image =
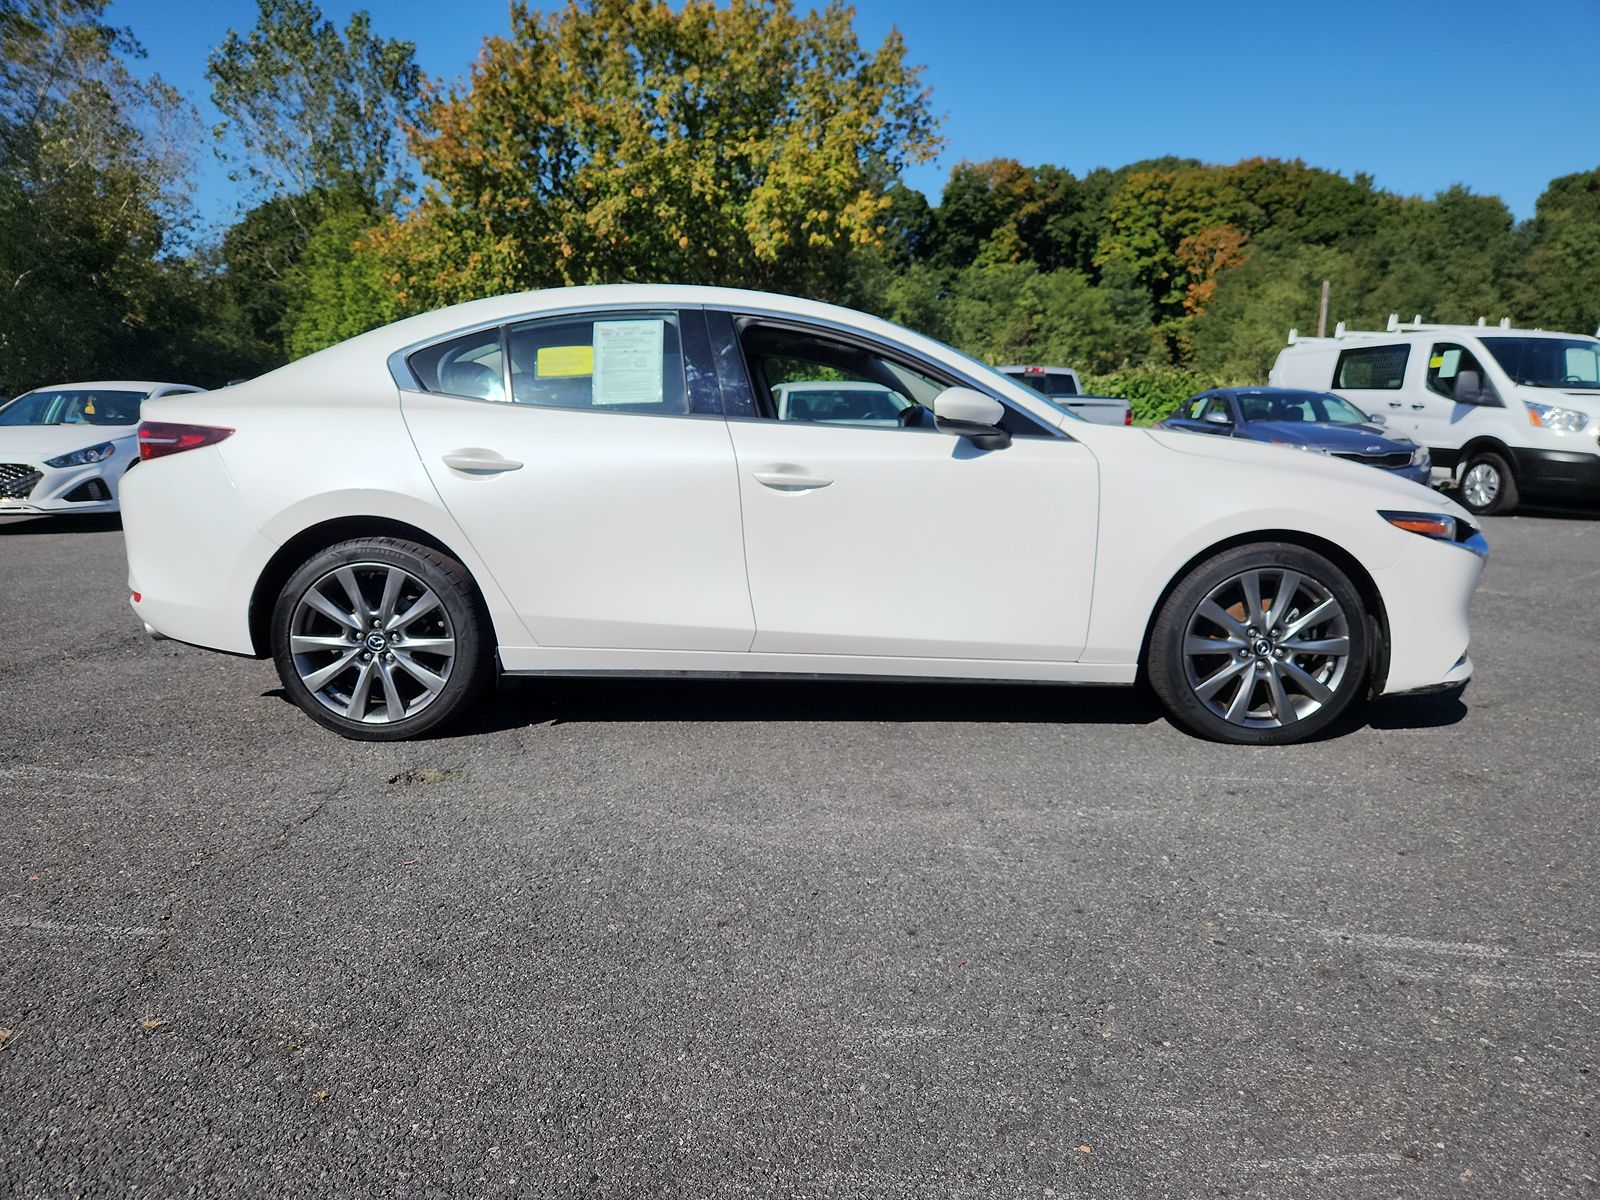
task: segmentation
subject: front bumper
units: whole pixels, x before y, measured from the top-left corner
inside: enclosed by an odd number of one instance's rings
[[[0,463],[0,515],[51,515],[116,512],[119,508],[118,487],[121,475],[129,465],[126,459],[110,459],[102,463],[58,469],[39,463]]]
[[[1517,484],[1522,491],[1531,495],[1600,499],[1600,454],[1592,451],[1577,451],[1534,448],[1521,448],[1513,451]]]

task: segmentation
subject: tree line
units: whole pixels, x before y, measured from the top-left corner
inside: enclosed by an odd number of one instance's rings
[[[1168,157],[1084,173],[1002,159],[956,165],[935,204],[901,178],[941,149],[936,106],[898,33],[866,48],[844,4],[800,12],[787,0],[580,0],[546,14],[513,3],[509,35],[489,38],[464,80],[425,79],[411,42],[379,36],[365,12],[338,28],[309,0],[260,0],[254,27],[228,33],[206,64],[219,123],[209,130],[169,85],[137,70],[143,53],[131,31],[107,23],[106,0],[0,0],[0,396],[58,379],[140,375],[215,384],[260,372],[401,316],[497,292],[587,283],[667,281],[774,289],[846,304],[896,319],[985,360],[1067,363],[1154,416],[1200,386],[1262,380],[1289,327],[1315,328],[1321,280],[1331,281],[1332,319],[1378,328],[1392,311],[1444,321],[1510,316],[1516,323],[1589,332],[1600,322],[1600,169],[1551,180],[1530,220],[1518,223],[1501,200],[1454,186],[1430,198],[1407,197],[1298,161],[1253,159],[1226,166]],[[221,154],[242,198],[238,218],[218,234],[202,231],[187,196],[197,154]]]

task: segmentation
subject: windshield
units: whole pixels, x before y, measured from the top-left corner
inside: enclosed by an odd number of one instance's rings
[[[1589,339],[1510,337],[1481,337],[1482,341],[1497,362],[1516,384],[1545,388],[1586,389],[1600,388],[1600,342]]]
[[[1320,422],[1334,424],[1366,424],[1370,419],[1367,414],[1345,399],[1331,394],[1305,392],[1301,393],[1254,394],[1240,393],[1239,401],[1245,421],[1304,422]]]
[[[61,391],[38,391],[25,394],[0,408],[0,426],[44,426],[59,425],[124,426],[136,424],[139,419],[139,405],[145,394],[140,392],[114,391],[65,390]]]

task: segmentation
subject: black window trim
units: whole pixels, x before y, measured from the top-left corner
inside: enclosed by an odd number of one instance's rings
[[[706,305],[673,303],[642,305],[637,302],[610,302],[597,304],[571,305],[534,312],[526,312],[470,324],[408,345],[391,353],[385,361],[391,378],[402,393],[443,397],[470,403],[500,405],[525,410],[555,411],[538,405],[518,404],[512,399],[510,358],[508,353],[510,330],[515,326],[551,319],[622,313],[673,313],[679,322],[679,351],[685,367],[685,402],[692,406],[687,367],[688,352],[682,327],[687,313],[705,313]],[[502,361],[502,385],[507,399],[498,401],[483,397],[459,396],[453,393],[428,391],[410,365],[410,359],[417,354],[453,340],[489,330],[498,331]],[[675,419],[726,420],[724,412],[654,413],[610,410],[602,406],[559,410],[617,417],[644,417],[650,419]]]
[[[825,336],[889,360],[919,373],[956,380],[955,386],[966,386],[998,401],[1008,410],[1044,432],[1013,435],[1075,441],[1072,437],[967,374],[940,362],[935,362],[899,343],[829,320],[755,308],[727,308],[711,305],[706,310],[724,312],[732,319],[736,359],[744,374],[743,383],[755,400],[756,416],[727,414],[727,420],[776,422],[775,414],[770,412],[770,399],[760,396],[754,385],[754,377],[743,351],[741,334],[749,324],[758,323],[808,334]],[[936,433],[935,428],[859,426],[847,427],[870,432]]]

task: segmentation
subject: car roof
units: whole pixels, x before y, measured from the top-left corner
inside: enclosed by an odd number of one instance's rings
[[[1076,375],[1075,368],[1060,366],[1013,364],[1000,366],[994,369],[1004,372],[1051,373],[1066,373]]]
[[[1265,387],[1241,387],[1212,389],[1209,394],[1219,394],[1234,398],[1249,396],[1261,396],[1271,398],[1284,397],[1315,396],[1326,397],[1332,394],[1325,390],[1289,388],[1263,386]]]
[[[162,388],[177,388],[192,392],[205,390],[193,385],[167,382],[126,380],[97,380],[93,381],[58,383],[46,385],[29,389],[30,392],[47,391],[45,392],[78,390],[122,391],[147,393]]]

